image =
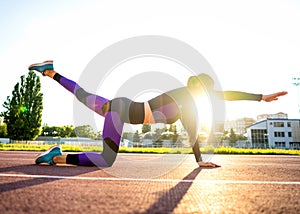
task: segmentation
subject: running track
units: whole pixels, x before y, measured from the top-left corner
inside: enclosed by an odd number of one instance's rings
[[[124,154],[119,154],[117,161],[111,169],[100,169],[96,167],[50,166],[38,166],[33,164],[35,157],[38,153],[32,152],[0,152],[0,213],[148,213],[300,213],[300,156],[262,156],[214,155],[211,160],[223,166],[221,168],[209,169],[203,169],[197,168],[192,155],[185,156],[179,155]]]

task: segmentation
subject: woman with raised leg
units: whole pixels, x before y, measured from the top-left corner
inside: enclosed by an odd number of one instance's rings
[[[87,92],[76,83],[70,80],[56,72],[53,67],[53,61],[44,61],[46,62],[34,64],[29,66],[29,70],[33,70],[38,72],[53,79],[66,89],[75,95],[78,100],[92,110],[105,118],[103,130],[103,153],[87,152],[63,155],[60,146],[53,147],[39,156],[36,160],[36,164],[46,163],[51,164],[69,164],[83,166],[88,166],[109,167],[113,165],[119,150],[120,142],[124,123],[135,124],[147,124],[160,123],[171,124],[180,119],[193,145],[193,152],[197,162],[200,167],[218,167],[219,165],[209,162],[203,162],[201,157],[198,140],[197,111],[194,97],[202,93],[207,93],[211,96],[226,100],[243,100],[262,101],[270,102],[278,99],[278,97],[288,93],[284,91],[268,95],[257,94],[235,91],[218,91],[214,90],[214,82],[211,77],[205,74],[190,77],[186,87],[178,88],[162,94],[146,102],[136,102],[124,97],[120,97],[110,100],[100,96]]]

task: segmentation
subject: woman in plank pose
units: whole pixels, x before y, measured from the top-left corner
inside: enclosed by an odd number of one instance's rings
[[[278,97],[288,93],[284,91],[268,95],[257,94],[235,91],[218,91],[214,90],[214,82],[212,78],[204,73],[197,76],[192,76],[188,79],[187,86],[175,89],[162,94],[146,102],[136,102],[124,97],[120,97],[110,100],[100,96],[87,92],[76,83],[70,80],[56,72],[53,67],[53,61],[44,61],[46,62],[33,64],[29,66],[29,70],[34,70],[57,81],[63,87],[75,95],[77,99],[89,108],[105,118],[103,130],[103,153],[89,152],[63,155],[60,145],[53,147],[37,157],[36,164],[46,163],[51,164],[69,164],[83,166],[91,166],[108,167],[112,166],[116,158],[119,148],[124,123],[135,124],[147,124],[160,123],[171,124],[180,119],[189,136],[190,141],[193,145],[193,151],[196,161],[200,167],[218,167],[219,165],[209,162],[203,162],[200,153],[198,140],[198,136],[196,107],[194,97],[203,93],[207,93],[211,96],[215,96],[221,99],[228,100],[242,100],[263,101],[270,102],[278,99]]]

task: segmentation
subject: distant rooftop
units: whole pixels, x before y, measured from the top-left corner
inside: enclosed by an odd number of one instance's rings
[[[257,116],[257,121],[260,121],[268,119],[288,119],[288,114],[281,112],[279,112],[275,114],[262,114]]]

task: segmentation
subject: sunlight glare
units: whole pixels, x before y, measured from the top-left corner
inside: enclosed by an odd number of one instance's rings
[[[207,134],[209,134],[211,130],[213,116],[212,118],[212,104],[210,98],[210,96],[206,93],[204,93],[196,97],[195,98],[196,106],[197,106],[199,126],[199,130],[198,131],[202,133],[204,132]]]

